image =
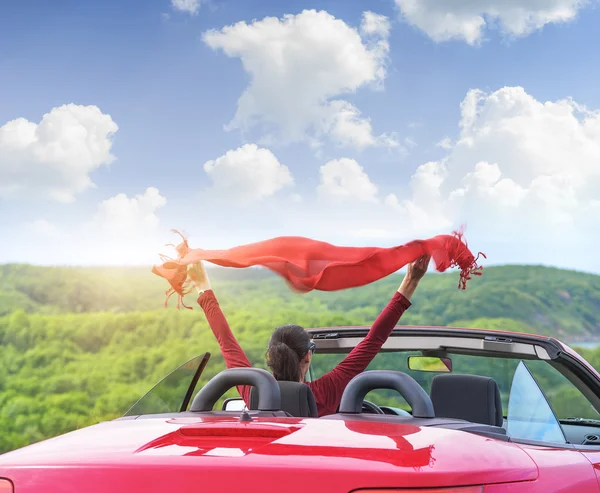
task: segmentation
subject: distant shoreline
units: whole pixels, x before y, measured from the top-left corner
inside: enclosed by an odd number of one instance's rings
[[[588,349],[594,349],[598,347],[600,347],[600,339],[596,339],[598,340],[576,341],[564,341],[566,344],[572,347],[580,347]]]

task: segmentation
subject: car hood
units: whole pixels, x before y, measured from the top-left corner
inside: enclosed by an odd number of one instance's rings
[[[25,492],[65,481],[85,487],[85,491],[94,492],[96,482],[102,482],[102,491],[121,492],[133,481],[139,489],[144,485],[144,491],[188,491],[172,489],[175,480],[188,485],[200,480],[205,485],[217,481],[242,487],[265,473],[274,480],[288,481],[292,478],[316,484],[333,481],[329,491],[350,491],[356,488],[446,486],[499,483],[536,480],[538,474],[536,464],[518,445],[461,431],[399,424],[319,419],[273,418],[242,422],[229,418],[185,418],[165,419],[151,418],[105,422],[20,449],[0,456],[0,476],[14,479],[16,491]],[[290,484],[286,491],[295,491],[296,484]],[[305,491],[305,484],[297,491]],[[52,488],[44,491],[60,491]]]

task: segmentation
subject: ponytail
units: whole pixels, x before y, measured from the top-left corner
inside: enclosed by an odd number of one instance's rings
[[[284,325],[276,329],[273,333],[269,342],[267,354],[267,363],[272,372],[275,379],[282,381],[299,381],[301,376],[301,368],[300,363],[303,358],[307,354],[310,342],[310,337],[303,327],[296,325]]]
[[[268,364],[274,376],[277,380],[288,381],[299,381],[300,377],[300,360],[296,352],[283,342],[278,342],[269,347],[268,354]]]

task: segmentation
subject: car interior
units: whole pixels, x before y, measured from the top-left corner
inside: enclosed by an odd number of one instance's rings
[[[438,344],[421,351],[422,356],[410,357],[430,365],[432,360],[438,364],[438,369],[422,369],[437,372],[430,381],[429,394],[409,373],[393,370],[366,370],[352,379],[345,389],[337,412],[318,419],[366,421],[405,424],[461,430],[504,441],[528,441],[512,433],[503,412],[500,388],[496,380],[488,376],[452,372],[452,363],[446,350],[440,351]],[[191,403],[188,408],[187,404],[177,413],[168,413],[174,416],[235,416],[242,420],[251,420],[255,417],[281,417],[318,418],[316,401],[309,385],[297,382],[277,381],[268,371],[258,368],[236,368],[220,371],[191,398],[195,382],[188,392]],[[555,422],[559,435],[555,445],[594,448],[600,447],[600,421],[587,419],[558,422],[540,389],[536,389]],[[519,342],[519,354],[511,354],[506,345],[498,348],[496,356],[515,359],[546,360],[545,365],[557,354],[551,347],[540,351],[532,345]],[[369,392],[384,389],[397,393],[408,405],[410,411],[385,405],[379,406],[365,399]],[[252,386],[248,409],[240,398],[226,399],[219,411],[214,409],[228,391],[240,385]],[[599,397],[591,387],[587,386],[583,375],[570,374],[565,368],[559,368],[560,373],[567,373],[570,381],[587,396]],[[486,353],[476,346],[471,338],[460,348],[456,342],[451,354]],[[131,419],[165,417],[164,413],[136,413],[118,419]],[[402,344],[413,344],[408,337],[402,342],[397,341],[388,351],[406,351]],[[432,350],[442,357],[431,358]],[[521,425],[528,426],[526,419]],[[356,340],[347,344],[353,346]],[[340,344],[348,343],[348,338]],[[201,365],[206,364],[206,356]]]
[[[506,430],[506,420],[503,416],[499,389],[495,379],[485,376],[454,374],[440,374],[433,377],[431,391],[428,395],[415,380],[405,373],[391,370],[368,370],[355,377],[346,387],[337,413],[319,418],[334,420],[374,421],[461,430],[499,440],[512,441]],[[280,417],[317,418],[316,402],[310,388],[301,382],[278,382],[266,371],[254,368],[236,369],[249,374],[242,380],[235,378],[236,385],[253,385],[250,406],[246,411],[211,411],[211,415],[241,415],[245,412],[251,417]],[[375,404],[364,399],[369,392],[378,389],[390,389],[399,393],[411,405],[411,413],[398,414],[390,410],[385,411]],[[572,444],[597,447],[594,443],[594,427],[562,424],[566,440],[564,445]],[[209,396],[201,390],[191,407],[190,412],[209,412],[222,394],[230,387],[224,382],[217,392]],[[256,373],[263,377],[262,386],[251,384],[255,381],[251,373]],[[260,399],[260,393],[266,389],[267,381],[269,386],[269,400]],[[233,370],[226,370],[213,378],[217,382]]]
[[[502,415],[499,388],[494,379],[485,376],[454,374],[440,374],[433,377],[430,395],[409,374],[392,370],[367,370],[353,379],[345,389],[337,413],[319,418],[334,420],[374,421],[460,430],[504,441],[528,441],[512,439],[507,433],[506,420]],[[188,411],[167,414],[171,417],[238,417],[241,421],[255,418],[276,417],[318,418],[318,412],[314,396],[309,386],[303,383],[278,381],[268,372],[259,368],[238,368],[224,370],[213,377],[195,396]],[[597,449],[600,445],[600,422],[591,425],[584,423],[561,425],[566,439],[563,446],[575,445],[579,448]],[[377,389],[388,389],[398,392],[410,405],[411,412],[378,406],[364,399],[369,392]],[[227,399],[220,410],[214,410],[217,403],[232,388],[240,385],[252,386],[250,407],[246,408],[240,398]],[[144,419],[165,417],[165,413],[152,413],[141,415],[130,415],[117,419]],[[233,402],[240,405],[231,407],[226,405]]]
[[[319,419],[364,420],[411,424],[421,426],[434,426],[469,431],[507,441],[506,431],[502,425],[499,391],[493,380],[485,377],[474,377],[470,375],[444,375],[445,379],[437,381],[435,398],[439,408],[434,407],[434,401],[413,378],[404,373],[390,370],[369,370],[355,377],[346,387],[337,413]],[[236,369],[235,376],[226,370],[217,375],[198,393],[189,411],[209,411],[222,394],[227,390],[234,377],[236,384],[250,385],[254,381],[249,409],[249,416],[266,416],[279,411],[290,417],[317,418],[317,409],[313,393],[307,385],[297,382],[279,382],[261,368]],[[374,404],[364,401],[365,394],[376,389],[390,389],[399,392],[411,406],[413,413],[406,415],[386,414]],[[460,404],[467,394],[471,400],[469,406]],[[446,404],[446,397],[450,397],[451,402],[456,404]],[[478,392],[477,399],[472,399],[474,392]]]

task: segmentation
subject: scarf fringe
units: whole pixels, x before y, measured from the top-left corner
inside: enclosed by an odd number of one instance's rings
[[[483,266],[478,265],[478,261],[481,256],[487,259],[487,256],[482,252],[478,252],[477,257],[473,259],[473,261],[467,265],[461,265],[460,261],[465,255],[469,253],[468,244],[464,238],[464,225],[458,230],[453,232],[452,235],[456,237],[462,247],[462,250],[457,252],[449,264],[449,268],[459,267],[460,273],[458,285],[458,289],[465,290],[467,281],[471,280],[473,276],[482,276],[483,272]]]
[[[478,254],[474,261],[466,269],[462,268],[460,273],[458,285],[458,289],[465,290],[467,281],[471,280],[473,275],[478,276],[482,276],[483,272],[483,266],[478,266],[477,262],[480,256],[487,258],[486,255],[479,251]],[[454,262],[451,267],[457,266]]]
[[[192,290],[183,291],[179,293],[173,288],[171,288],[165,292],[166,299],[163,306],[167,309],[169,300],[174,294],[177,294],[177,304],[176,306],[179,311],[182,306],[188,310],[193,310],[193,308],[185,304],[182,298]]]

